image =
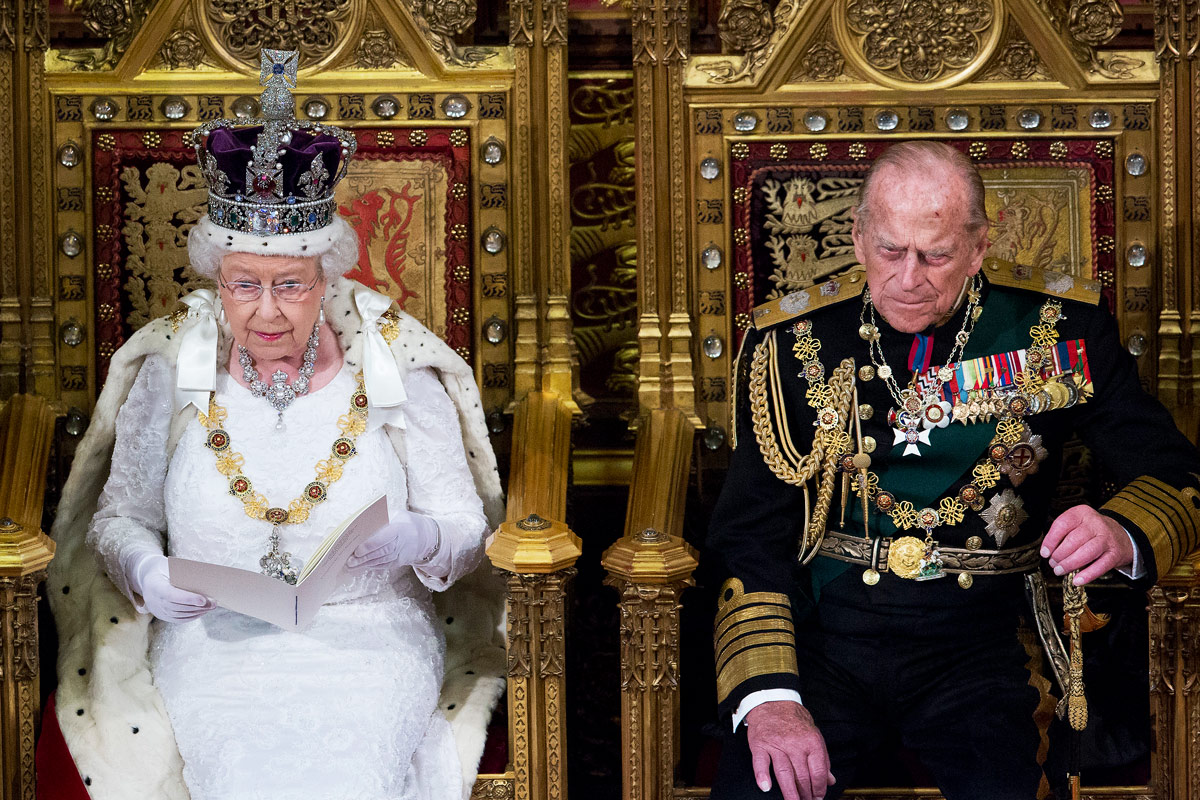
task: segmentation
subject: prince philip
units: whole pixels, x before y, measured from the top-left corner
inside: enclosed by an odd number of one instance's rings
[[[948,800],[1022,800],[1045,795],[1046,722],[1055,705],[1040,671],[1039,643],[1022,625],[1030,576],[1044,564],[1079,587],[1113,570],[1147,585],[1200,544],[1200,457],[1160,404],[1142,390],[1133,358],[1120,347],[1116,322],[1102,306],[1098,286],[1080,278],[985,259],[988,228],[981,177],[965,155],[942,143],[908,142],[894,145],[875,161],[862,186],[853,232],[856,257],[866,268],[756,308],[739,360],[735,454],[710,526],[708,546],[725,573],[714,628],[719,705],[736,734],[724,750],[713,792],[715,800],[746,797],[833,798],[854,783],[878,746],[893,737],[918,755]],[[1077,433],[1118,487],[1102,507],[1075,506],[1051,521],[1049,511],[1065,441]]]

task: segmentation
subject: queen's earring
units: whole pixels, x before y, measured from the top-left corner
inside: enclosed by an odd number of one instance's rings
[[[319,314],[318,321],[318,326],[324,325],[325,321],[324,307],[325,297],[322,295]]]
[[[227,319],[224,306],[222,303],[219,313],[218,320],[221,325],[227,325]]]

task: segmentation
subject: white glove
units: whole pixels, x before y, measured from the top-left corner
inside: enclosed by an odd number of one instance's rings
[[[167,557],[160,554],[143,554],[129,566],[128,573],[130,587],[142,597],[144,609],[159,619],[168,622],[179,622],[193,620],[214,609],[217,604],[208,597],[175,587],[170,583]]]
[[[347,561],[347,567],[352,571],[387,567],[393,565],[415,565],[426,567],[436,560],[442,549],[441,535],[436,521],[429,517],[406,510],[358,546]]]

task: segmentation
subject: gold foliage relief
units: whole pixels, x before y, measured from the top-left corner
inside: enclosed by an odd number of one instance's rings
[[[1009,17],[1004,40],[979,80],[984,81],[1022,81],[1033,80],[1037,81],[1052,80],[1051,76],[1039,55],[1012,17]]]
[[[222,46],[229,58],[257,72],[260,49],[265,48],[300,50],[300,67],[310,67],[325,60],[348,41],[347,28],[351,28],[363,5],[352,0],[260,0],[248,3],[243,0],[198,0],[197,14],[211,35],[210,39]]]
[[[121,231],[128,253],[126,268],[128,275],[124,288],[131,307],[127,321],[134,330],[171,311],[182,294],[212,285],[190,270],[186,243],[188,231],[204,212],[208,189],[198,166],[187,166],[181,170],[168,163],[159,162],[147,167],[144,177],[139,168],[130,166],[121,171],[120,178],[130,199],[124,210],[126,221]]]
[[[848,0],[842,9],[846,26],[868,66],[898,80],[915,83],[929,83],[962,71],[972,64],[983,51],[989,34],[997,22],[994,0]]]

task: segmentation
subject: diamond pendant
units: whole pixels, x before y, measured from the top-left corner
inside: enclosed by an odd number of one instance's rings
[[[291,563],[291,552],[280,550],[280,526],[274,526],[269,539],[270,547],[269,551],[260,558],[260,566],[262,574],[284,581],[290,585],[294,585],[297,581],[297,574]]]

